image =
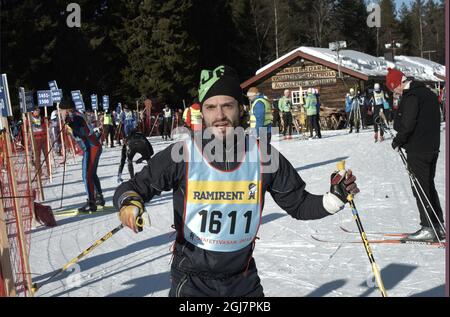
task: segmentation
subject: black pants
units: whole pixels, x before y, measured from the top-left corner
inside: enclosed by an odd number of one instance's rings
[[[293,124],[292,117],[292,113],[290,112],[283,112],[283,118],[284,124],[283,135],[285,136],[287,132],[289,136],[290,135],[292,134],[292,122]]]
[[[130,175],[130,179],[134,177],[134,173],[133,158],[137,153],[141,154],[141,158],[137,160],[137,164],[144,160],[148,161],[152,155],[147,147],[143,141],[142,143],[128,143],[130,144],[125,143],[122,148],[121,156],[121,160],[119,168],[119,174],[121,174],[123,170],[126,159],[128,164],[128,170]]]
[[[415,196],[420,215],[421,222],[421,226],[430,227],[430,221],[428,220],[427,213],[431,219],[432,223],[436,226],[438,220],[443,224],[443,213],[440,204],[438,194],[436,190],[434,181],[438,157],[438,153],[408,153],[407,158],[408,165],[413,174],[415,175],[428,198],[438,217],[437,220],[435,216],[423,194],[419,194],[427,209],[425,210],[420,200],[418,195],[412,186],[414,196]],[[421,193],[420,188],[418,193]]]
[[[367,128],[367,114],[368,110],[367,106],[361,106],[361,116],[362,128],[365,129]]]
[[[311,116],[307,116],[308,120],[308,126],[310,134],[310,137],[313,137],[313,131],[315,131],[317,136],[321,135],[320,134],[320,131],[319,133],[318,128],[317,115],[309,115]]]
[[[354,131],[353,130],[353,128],[355,125],[358,133],[359,131],[359,122],[355,123],[355,116],[354,112],[350,111],[351,112],[346,113],[346,118],[348,125],[350,128],[350,132]]]
[[[110,139],[110,143],[112,147],[114,144],[114,135],[115,129],[113,125],[105,124],[103,125],[104,135],[104,139],[106,143],[107,146],[108,144],[108,136]]]
[[[321,133],[320,120],[320,116],[319,112],[316,116],[316,132],[318,137],[321,138]]]
[[[374,106],[373,116],[374,126],[374,132],[377,133],[380,131],[380,135],[383,136],[384,136],[384,132],[382,128],[381,130],[380,124],[376,123],[378,122],[382,122],[382,118],[380,116],[380,112],[382,111],[384,112],[383,106]]]
[[[171,288],[169,292],[169,297],[264,297],[263,288],[260,282],[255,263],[252,257],[248,270],[244,272],[224,278],[217,279],[217,278],[201,276],[199,275],[186,273],[178,270],[172,264],[171,273]]]
[[[164,118],[163,131],[163,136],[170,137],[171,132],[171,128],[172,120],[171,118]]]

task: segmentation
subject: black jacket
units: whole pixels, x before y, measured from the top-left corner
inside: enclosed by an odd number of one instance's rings
[[[126,138],[127,141],[126,144],[128,146],[129,152],[133,152],[141,154],[144,160],[148,160],[154,153],[153,147],[143,133],[136,131],[132,131]]]
[[[158,153],[150,160],[149,164],[130,181],[122,183],[117,189],[113,197],[114,206],[119,209],[123,200],[129,191],[137,192],[146,203],[156,195],[160,195],[162,191],[169,191],[173,189],[174,226],[178,233],[175,245],[172,267],[181,271],[217,277],[227,276],[237,274],[245,270],[252,256],[253,248],[252,243],[240,250],[233,252],[222,252],[210,251],[198,248],[186,241],[182,235],[184,207],[184,196],[186,185],[185,162],[174,163],[170,156],[174,144]],[[263,174],[262,184],[263,196],[267,190],[278,205],[294,218],[303,220],[318,219],[331,215],[323,208],[322,195],[315,195],[308,193],[305,189],[306,185],[290,162],[272,147],[269,148],[270,157],[279,154],[279,167],[275,172]],[[212,162],[212,165],[222,170],[230,170],[236,167],[239,162]],[[207,144],[211,140],[203,140],[203,145]]]
[[[439,152],[440,142],[440,110],[437,96],[428,88],[423,83],[412,81],[409,89],[404,91],[401,101],[394,120],[394,129],[398,132],[395,138],[395,142],[402,147],[409,153]]]

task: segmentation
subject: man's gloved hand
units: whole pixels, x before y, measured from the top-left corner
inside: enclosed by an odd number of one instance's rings
[[[353,174],[351,170],[346,171],[344,170],[334,172],[331,176],[331,181],[330,192],[323,196],[323,206],[329,213],[333,214],[341,210],[349,200],[347,198],[349,194],[355,194],[359,192],[356,182],[355,184],[356,178]]]
[[[400,150],[400,146],[401,146],[396,138],[394,138],[391,144],[392,148],[396,151],[399,151]]]
[[[123,182],[123,179],[121,177],[121,173],[119,173],[117,177],[117,183],[119,183]]]
[[[142,215],[145,211],[144,205],[142,201],[138,200],[134,197],[129,198],[125,199],[119,212],[119,217],[122,224],[130,228],[136,233],[142,231],[143,222]]]

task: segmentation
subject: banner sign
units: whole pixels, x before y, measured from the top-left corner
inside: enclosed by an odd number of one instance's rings
[[[50,90],[41,90],[37,91],[38,106],[41,107],[50,107],[54,104],[53,103]]]
[[[60,103],[62,99],[62,90],[60,89],[56,90],[51,90],[51,93],[52,101],[56,103]]]
[[[62,98],[62,90],[58,88],[57,84],[55,80],[48,82],[51,93],[52,101],[56,103],[57,103],[61,102]]]
[[[26,113],[27,111],[25,97],[25,89],[23,87],[19,87],[19,101],[20,109],[21,113]]]
[[[12,112],[8,87],[7,76],[6,74],[2,74],[2,75],[0,83],[0,116],[5,117],[12,116]]]
[[[58,86],[57,85],[56,80],[52,80],[54,81],[50,81],[49,84],[48,82],[50,90],[55,91],[53,90],[58,90]]]
[[[98,108],[98,101],[97,96],[96,94],[92,94],[91,97],[91,106],[93,111],[97,110]]]
[[[35,105],[34,100],[34,96],[32,91],[27,91],[29,92],[25,92],[25,96],[26,110],[27,112],[31,112],[34,109]]]
[[[84,111],[85,109],[85,108],[82,96],[80,91],[78,90],[74,91],[71,91],[72,99],[74,103],[77,110],[80,111]]]
[[[282,70],[275,75],[271,77],[272,85],[272,89],[282,89],[304,87],[310,87],[336,84],[336,71],[324,66],[320,65],[310,64],[312,65],[306,65],[295,67],[288,67]]]
[[[103,95],[103,99],[102,97],[103,103],[103,110],[105,111],[109,109],[109,96],[107,95]]]

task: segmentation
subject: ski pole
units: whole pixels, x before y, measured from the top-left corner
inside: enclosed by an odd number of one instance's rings
[[[352,213],[355,220],[368,257],[370,262],[373,273],[375,277],[376,282],[381,293],[382,297],[388,297],[384,286],[379,268],[375,261],[371,248],[368,241],[366,233],[363,227],[357,210],[353,198],[353,196],[350,192],[347,198],[349,202],[352,209]],[[337,164],[338,171],[345,170],[345,161],[342,161]]]
[[[63,171],[62,183],[61,196],[60,203],[60,207],[61,209],[63,205],[64,189],[65,181],[66,165],[67,164],[66,160],[64,160]]]
[[[33,283],[31,290],[33,294],[37,292],[41,287],[47,284],[53,280],[57,276],[64,272],[69,268],[104,242],[110,238],[119,231],[125,227],[122,223],[118,226],[110,231],[97,241],[89,247],[82,252],[63,267],[61,268],[46,280],[41,283]],[[141,232],[144,225],[144,220],[140,215],[136,220],[136,224],[138,228]]]

